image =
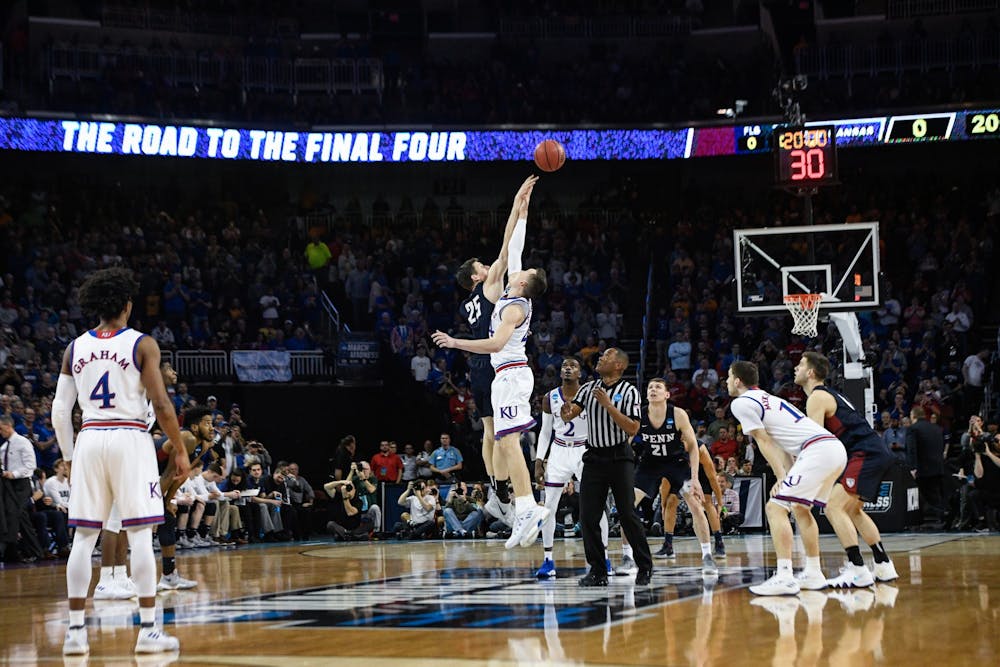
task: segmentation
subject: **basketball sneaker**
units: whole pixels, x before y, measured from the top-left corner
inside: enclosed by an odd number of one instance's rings
[[[176,542],[176,549],[191,549],[195,547],[192,542],[186,535],[179,538]]]
[[[821,571],[810,571],[805,569],[794,576],[799,584],[801,589],[815,591],[825,589],[828,585],[827,579],[824,576]]]
[[[120,578],[116,578],[115,582],[122,591],[129,594],[129,597],[138,597],[138,591],[135,583],[128,575]]]
[[[889,582],[898,579],[899,576],[891,560],[883,563],[875,563],[873,569],[874,580],[878,582]]]
[[[552,578],[556,578],[556,570],[553,559],[545,559],[542,565],[535,574],[535,577],[541,579]]]
[[[703,576],[717,576],[719,572],[718,567],[712,555],[710,554],[703,555],[702,564],[702,572]]]
[[[631,557],[624,556],[621,565],[614,570],[614,576],[630,576],[638,573],[638,566]]]
[[[827,585],[833,588],[862,588],[874,585],[874,578],[871,571],[865,566],[857,566],[850,564],[843,568],[838,576],[827,581]]]
[[[760,584],[749,587],[750,592],[756,595],[766,596],[796,595],[801,591],[799,583],[792,574],[785,574],[777,573]]]
[[[189,580],[181,577],[176,571],[169,575],[162,575],[157,585],[157,591],[180,590],[185,590],[193,588],[197,586],[197,581]]]
[[[114,579],[109,581],[99,581],[95,589],[93,598],[96,600],[125,600],[130,599],[133,595],[131,591],[125,589]]]
[[[614,569],[610,559],[606,557],[605,562],[605,569],[608,577],[614,576]]]
[[[179,641],[174,637],[168,635],[160,629],[155,627],[141,627],[135,647],[135,653],[154,653],[170,651],[175,651],[179,649]]]
[[[516,516],[511,535],[505,542],[505,548],[509,549],[519,545],[523,547],[530,546],[535,540],[542,525],[550,512],[546,507],[534,505],[529,509]]]
[[[89,645],[87,635],[87,631],[85,627],[71,628],[67,629],[64,641],[63,651],[63,655],[86,655],[89,651]]]
[[[714,551],[713,553],[716,558],[724,559],[727,557],[724,544],[721,533],[717,533],[715,538],[714,545]]]
[[[652,555],[656,558],[665,559],[676,559],[672,543],[664,542],[661,548],[656,552]]]

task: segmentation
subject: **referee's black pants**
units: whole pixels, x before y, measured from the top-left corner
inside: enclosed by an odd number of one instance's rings
[[[592,572],[604,574],[605,570],[604,547],[600,532],[600,520],[605,508],[608,489],[613,494],[622,530],[633,549],[634,559],[640,571],[652,571],[652,557],[642,524],[634,511],[635,456],[630,443],[623,443],[610,448],[588,448],[583,457],[584,464],[583,475],[580,485],[580,518],[587,561]]]

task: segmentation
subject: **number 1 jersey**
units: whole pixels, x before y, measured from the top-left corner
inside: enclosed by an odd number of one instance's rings
[[[809,418],[785,400],[759,389],[751,389],[738,397],[734,398],[730,406],[733,414],[740,422],[744,434],[750,435],[752,431],[763,428],[771,437],[776,445],[793,456],[798,456],[801,450],[814,441],[826,438],[835,439],[830,432]]]
[[[83,422],[92,428],[101,428],[101,422],[106,422],[107,427],[120,427],[125,422],[135,422],[137,428],[145,429],[148,408],[145,389],[141,381],[141,370],[135,357],[140,339],[146,335],[127,327],[114,332],[91,330],[78,337],[70,346],[70,369],[78,391],[78,401],[82,411]]]

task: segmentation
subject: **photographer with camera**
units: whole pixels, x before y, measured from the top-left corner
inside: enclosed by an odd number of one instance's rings
[[[350,469],[349,480],[354,484],[363,518],[370,522],[376,531],[382,532],[382,511],[378,503],[378,482],[374,479],[371,467],[367,461],[359,463],[352,463]]]
[[[436,529],[435,513],[437,501],[437,488],[429,488],[425,481],[413,481],[408,484],[407,488],[397,501],[400,506],[407,507],[409,511],[404,513],[401,520],[394,526],[393,531],[399,539],[418,539],[432,535]]]
[[[970,439],[974,457],[973,473],[975,478],[972,502],[978,521],[977,530],[988,528],[992,530],[1000,530],[1000,523],[997,519],[1000,508],[1000,435],[987,431],[982,431],[980,421],[980,431],[977,437]]]
[[[330,498],[329,513],[329,519],[326,525],[327,531],[338,539],[347,541],[368,539],[369,533],[373,530],[370,520],[366,519],[360,508],[361,503],[358,497],[358,491],[352,479],[331,481],[324,486],[324,490]]]
[[[463,482],[457,482],[451,486],[443,512],[447,530],[445,537],[458,537],[462,538],[473,537],[484,516],[482,508],[482,491],[474,490],[471,496],[467,485]]]

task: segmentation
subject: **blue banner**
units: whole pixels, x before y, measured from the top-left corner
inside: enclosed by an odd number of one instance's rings
[[[243,382],[288,382],[292,380],[291,361],[291,354],[286,351],[245,351],[241,350],[231,352],[231,358],[234,370],[239,380]]]

